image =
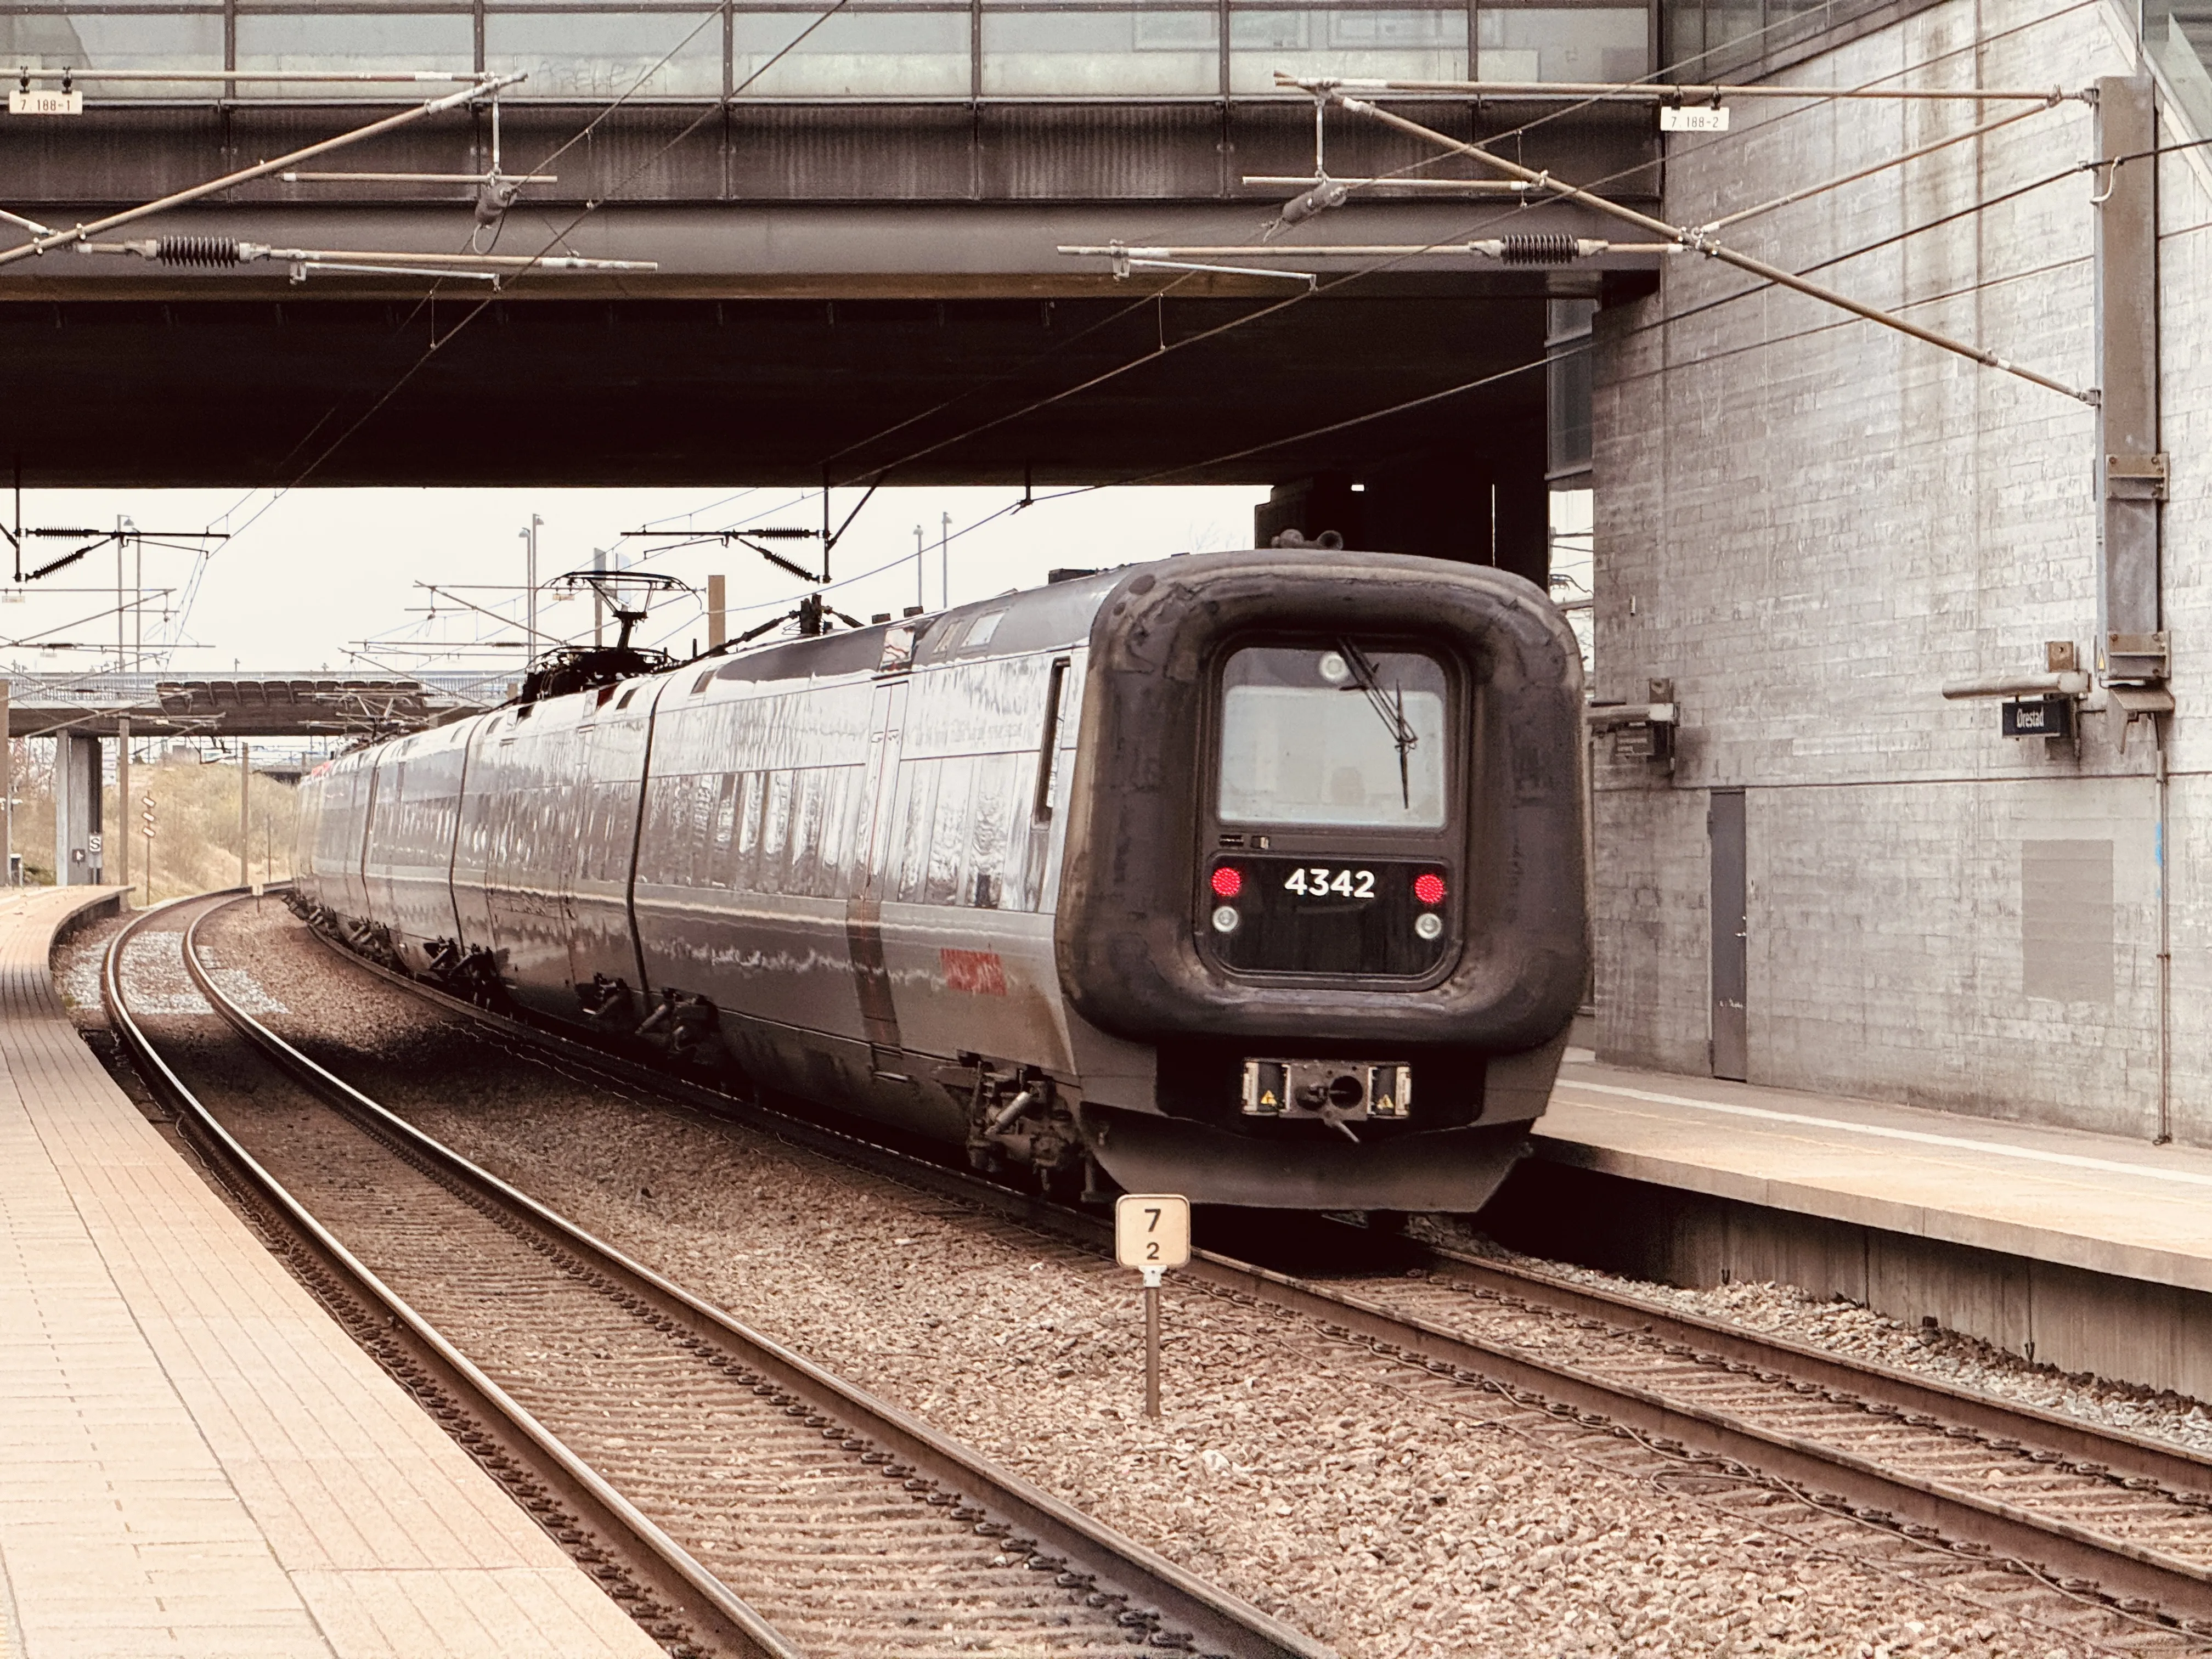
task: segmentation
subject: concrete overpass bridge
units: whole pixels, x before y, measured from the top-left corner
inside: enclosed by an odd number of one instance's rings
[[[1312,102],[1274,89],[1273,70],[1542,82],[1621,81],[1647,74],[1662,55],[1658,0],[858,0],[535,9],[492,0],[279,9],[235,0],[163,10],[0,0],[0,64],[111,69],[250,76],[400,68],[528,72],[499,106],[501,167],[538,174],[498,227],[500,249],[654,261],[652,273],[531,275],[492,296],[478,283],[320,271],[295,284],[281,262],[216,270],[60,252],[0,268],[0,349],[11,365],[0,448],[33,486],[246,484],[313,483],[570,484],[1233,482],[1280,485],[1284,524],[1541,571],[1546,476],[1577,465],[1575,434],[1547,445],[1546,337],[1604,296],[1649,287],[1649,253],[1514,267],[1461,255],[1321,263],[1330,275],[1310,299],[1279,278],[1110,271],[1054,252],[1061,243],[1255,243],[1276,210],[1315,169]],[[421,88],[273,80],[86,80],[82,115],[0,117],[0,208],[62,227],[287,152],[420,100]],[[468,246],[494,119],[481,106],[433,117],[313,165],[352,173],[459,175],[445,180],[264,179],[133,227],[127,234],[222,236],[287,246],[451,252]],[[1473,138],[1506,134],[1522,161],[1638,202],[1656,198],[1661,151],[1650,106],[1576,106],[1551,100],[1427,100],[1421,118]],[[1587,210],[1435,189],[1378,188],[1281,240],[1417,246],[1504,234],[1608,234]],[[1474,169],[1336,114],[1327,136],[1332,176],[1468,179]],[[1322,432],[1338,422],[1486,380],[1419,410]]]
[[[14,672],[0,676],[0,724],[8,738],[46,738],[55,740],[53,866],[62,884],[98,884],[110,869],[127,870],[129,823],[120,826],[112,862],[103,823],[104,742],[114,743],[115,773],[128,800],[129,742],[150,738],[217,738],[240,742],[269,738],[357,738],[403,732],[495,704],[511,694],[504,674],[441,671],[413,676],[334,675],[324,671],[243,672],[133,672],[54,676]],[[0,872],[6,872],[14,822],[3,805],[12,792],[9,750],[0,743]]]
[[[115,738],[126,729],[133,738],[356,738],[409,730],[498,704],[512,694],[506,673],[445,671],[405,676],[336,674],[323,670],[215,672],[174,670],[43,676],[18,670],[0,675],[0,702],[9,738]]]

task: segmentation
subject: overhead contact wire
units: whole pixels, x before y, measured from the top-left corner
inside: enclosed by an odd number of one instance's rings
[[[496,295],[479,299],[453,329],[433,341],[370,407],[286,484],[234,535],[241,534],[281,498],[306,480],[396,396],[428,362],[495,301]],[[532,257],[532,266],[551,253],[581,222],[724,108],[720,100],[631,170],[606,195],[587,201],[578,213]],[[721,14],[710,14],[637,78],[624,92],[533,169],[541,172],[555,159],[586,137],[633,96]],[[753,83],[851,2],[836,0],[758,69],[735,92]],[[514,274],[526,275],[530,265]]]
[[[905,454],[879,470],[888,472],[1003,425],[1088,391],[1188,345],[1200,343],[1275,314],[1326,293],[1333,293],[1345,286],[1395,267],[1412,258],[1447,248],[1488,227],[1510,218],[1525,210],[1525,204],[1516,203],[1512,206],[1480,218],[1466,227],[1464,234],[1457,233],[1450,239],[1429,244],[1420,250],[1380,259],[1365,267],[1343,275],[1307,291],[1304,291],[1200,333],[1159,346],[1073,386],[969,428],[956,434]],[[1952,48],[1885,74],[1863,84],[1864,88],[1873,88],[1969,51],[1979,51],[1993,40],[2006,35],[2049,22],[2087,5],[2096,3],[2096,0],[2073,0],[2073,3],[1967,45]],[[1568,186],[1553,179],[1549,186],[1561,195],[1581,195],[1610,210],[1613,205],[1589,192],[1660,164],[1655,161],[1639,162],[1581,186]],[[1560,119],[1599,100],[1592,99],[1561,110],[1546,113],[1485,142],[1494,144],[1524,136],[1550,121]],[[1775,125],[1810,112],[1810,107],[1832,104],[1836,100],[1833,92],[1810,89],[1803,94],[1809,108],[1786,112],[1735,136],[1740,138],[1762,127]],[[2078,398],[2083,394],[2055,380],[2049,380],[1996,357],[1995,353],[1978,354],[1978,349],[1969,348],[1966,353],[1990,367],[2002,367]],[[1648,228],[1655,228],[1674,242],[1680,240],[1679,228],[1656,220],[1642,220]],[[1152,301],[1170,289],[1161,289],[1124,308],[1122,314]],[[1408,123],[1422,134],[1428,135],[1447,145],[1458,145],[1460,141],[1447,139],[1443,135],[1430,133],[1430,130]],[[842,456],[877,440],[871,437],[836,453]],[[1548,177],[1528,169],[1518,169],[1524,178],[1531,180]],[[878,469],[871,468],[869,471],[854,475],[840,481],[848,485],[860,477],[867,477]],[[1857,309],[1857,304],[1841,295],[1835,301],[1847,309]],[[1710,51],[1680,61],[1693,62],[1712,54]],[[2039,105],[2022,114],[2041,113],[2047,106]],[[1485,153],[1470,145],[1464,147],[1468,153],[1479,156]],[[1288,253],[1297,250],[1279,247],[1273,252]],[[1931,343],[1942,343],[1942,337],[1931,335]],[[1677,65],[1654,73],[1670,73]],[[1633,87],[1645,82],[1626,82],[1624,87]],[[1702,144],[1691,153],[1695,153],[1711,146]],[[1844,181],[1831,181],[1826,187],[1832,187]],[[1895,158],[1899,161],[1915,159],[1911,156]],[[1415,163],[1397,172],[1411,171]],[[900,423],[900,427],[911,423],[911,419]],[[1492,157],[1493,161],[1503,163],[1503,158]],[[1178,278],[1176,286],[1188,278]],[[1946,343],[1948,347],[1954,347],[1957,343]],[[1057,495],[1036,499],[1057,499]],[[1504,164],[1517,168],[1519,164]]]

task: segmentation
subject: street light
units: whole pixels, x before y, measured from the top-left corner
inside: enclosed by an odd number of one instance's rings
[[[518,536],[526,541],[526,644],[533,649],[538,635],[536,625],[538,592],[537,567],[538,550],[538,532],[544,521],[539,515],[533,514],[527,527],[518,531]]]

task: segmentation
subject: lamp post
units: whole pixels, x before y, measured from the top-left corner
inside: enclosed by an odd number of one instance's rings
[[[526,543],[526,655],[534,653],[538,632],[536,624],[538,594],[538,532],[544,521],[539,515],[532,514],[528,526],[517,532]]]

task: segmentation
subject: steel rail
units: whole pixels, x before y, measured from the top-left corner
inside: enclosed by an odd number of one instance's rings
[[[1620,1382],[1389,1308],[1359,1291],[1199,1249],[1186,1273],[1214,1291],[1262,1300],[1313,1318],[1334,1336],[1355,1337],[1382,1352],[1588,1420],[1599,1417],[1650,1437],[1736,1462],[1863,1516],[1988,1549],[2048,1578],[2091,1582],[2115,1598],[2141,1598],[2174,1619],[2212,1622],[2212,1568],[1996,1497],[1881,1463],[1879,1460],[1657,1390]],[[2212,1519],[2212,1461],[2168,1443],[1640,1301],[1413,1241],[1403,1241],[1441,1279],[1656,1340],[1690,1354],[1790,1380],[1832,1397],[1881,1401],[1905,1419],[1952,1426],[2004,1449],[2008,1442],[2090,1468],[2103,1466],[2124,1488],[2156,1487]],[[1111,1237],[1105,1222],[867,1138],[773,1109],[479,1006],[366,958],[311,929],[334,953],[503,1038],[518,1041],[617,1083],[632,1084],[933,1194],[966,1200],[1062,1238],[1103,1250]]]
[[[204,894],[173,900],[143,912],[112,939],[101,965],[102,994],[111,1018],[143,1078],[185,1116],[222,1159],[345,1285],[408,1332],[417,1347],[434,1357],[447,1384],[469,1400],[480,1419],[504,1425],[534,1454],[532,1462],[554,1476],[566,1497],[602,1534],[627,1542],[635,1553],[664,1568],[655,1586],[731,1650],[766,1659],[805,1659],[803,1653],[686,1552],[449,1341],[321,1224],[228,1130],[167,1063],[131,1013],[123,989],[122,957],[128,943],[151,921],[194,903],[216,908]],[[191,943],[197,916],[186,929],[183,952],[196,984],[221,1012],[232,1006],[199,968]]]
[[[446,1146],[329,1071],[248,1013],[216,984],[200,959],[196,930],[221,904],[212,904],[188,926],[184,943],[185,963],[198,988],[225,1020],[312,1091],[420,1154],[486,1200],[518,1216],[678,1320],[706,1328],[741,1351],[746,1364],[860,1431],[930,1478],[971,1493],[994,1521],[1032,1539],[1031,1553],[1065,1559],[1070,1569],[1095,1577],[1097,1587],[1190,1632],[1206,1650],[1248,1659],[1336,1659],[1334,1650],[1115,1530],[908,1413],[845,1381],[732,1316]]]

